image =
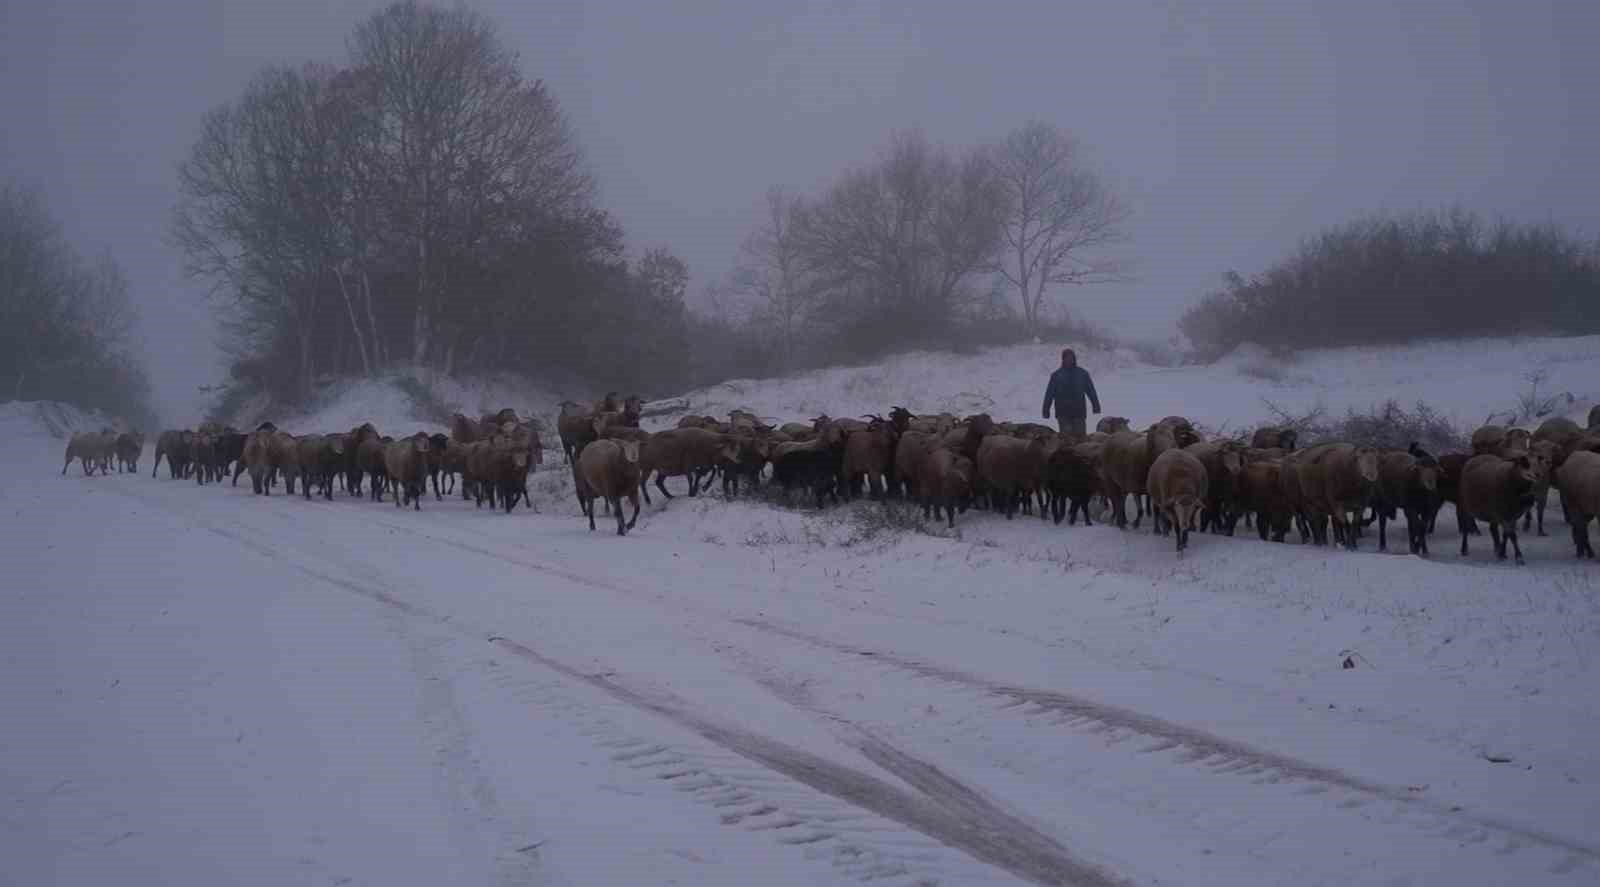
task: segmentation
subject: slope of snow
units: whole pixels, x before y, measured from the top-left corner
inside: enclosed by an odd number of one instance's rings
[[[1542,370],[1548,375],[1540,390],[1573,395],[1569,408],[1576,414],[1600,398],[1600,337],[1454,341],[1382,348],[1346,348],[1308,351],[1287,362],[1274,360],[1259,349],[1245,348],[1212,365],[1165,368],[1145,365],[1131,351],[1077,348],[1080,363],[1092,372],[1106,414],[1128,417],[1136,428],[1177,412],[1210,427],[1251,428],[1273,418],[1267,401],[1304,410],[1321,404],[1337,415],[1350,408],[1364,409],[1392,398],[1407,406],[1422,400],[1466,428],[1478,427],[1490,413],[1512,411],[1529,385],[1528,374]],[[1000,419],[1037,419],[1047,377],[1059,364],[1060,345],[1038,345],[984,350],[976,354],[909,353],[867,367],[826,369],[775,381],[737,380],[686,394],[688,413],[723,415],[731,408],[748,408],[770,418],[807,420],[823,412],[839,416],[883,413],[898,403],[915,412],[968,414],[985,410]]]
[[[1342,551],[1197,535],[1182,559],[1153,534],[965,513],[952,533],[904,508],[864,502],[819,513],[715,496],[654,502],[627,539],[586,529],[558,454],[531,479],[537,512],[489,513],[450,495],[414,511],[337,495],[333,503],[136,476],[57,477],[58,440],[6,423],[14,477],[0,492],[8,565],[29,581],[10,591],[0,640],[19,679],[2,691],[11,723],[0,776],[9,815],[5,878],[19,883],[994,884],[1592,884],[1600,874],[1600,748],[1600,568],[1575,560],[1557,507],[1546,538],[1525,537],[1526,569],[1495,562],[1483,538],[1461,559],[1444,514],[1431,558]],[[1307,354],[1274,384],[1239,371],[1259,353],[1214,366],[1159,371],[1123,353],[1084,353],[1108,408],[1140,423],[1172,412],[1243,425],[1265,389],[1287,407],[1423,399],[1471,424],[1518,393],[1533,368],[1585,406],[1600,375],[1578,339]],[[1055,348],[909,356],[883,364],[691,394],[695,413],[745,405],[778,419],[908,408],[1030,417]],[[404,400],[356,385],[289,428],[428,427]],[[470,409],[536,406],[553,392],[460,394]]]

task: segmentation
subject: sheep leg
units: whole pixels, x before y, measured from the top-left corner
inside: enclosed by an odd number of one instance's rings
[[[1547,503],[1547,493],[1546,496],[1539,498],[1536,502],[1535,509],[1537,512],[1537,535],[1542,537],[1547,535],[1543,524],[1543,520]]]
[[[70,465],[72,460],[71,456],[68,456],[64,464],[64,466],[61,472],[61,476],[65,476]]]
[[[1497,559],[1503,560],[1506,559],[1506,551],[1505,540],[1502,534],[1500,524],[1496,521],[1489,522],[1489,531],[1493,546]]]
[[[666,499],[670,499],[675,497],[667,489],[664,484],[665,474],[658,472],[656,476],[655,481],[657,487]]]
[[[621,497],[616,495],[609,495],[605,497],[608,504],[614,512],[617,528],[617,536],[626,536],[626,527],[623,514],[623,508],[621,502]]]
[[[1514,555],[1514,563],[1519,566],[1525,565],[1524,556],[1520,549],[1519,536],[1514,519],[1503,529],[1503,543],[1508,541]]]
[[[594,509],[594,496],[583,500],[584,511],[588,519],[590,531],[594,531],[596,528]]]

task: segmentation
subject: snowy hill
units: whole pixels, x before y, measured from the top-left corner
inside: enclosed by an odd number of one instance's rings
[[[0,410],[14,473],[0,492],[0,528],[14,582],[0,638],[18,676],[0,695],[12,720],[0,780],[11,815],[6,872],[20,883],[960,884],[1594,884],[1599,877],[1600,567],[1575,560],[1567,525],[1552,506],[1548,537],[1523,536],[1526,568],[1495,561],[1485,537],[1463,558],[1447,511],[1427,557],[1376,553],[1373,533],[1357,552],[1198,534],[1182,558],[1146,528],[1071,527],[968,511],[952,533],[909,508],[864,502],[818,512],[714,494],[647,505],[628,538],[587,530],[557,451],[531,480],[538,512],[494,513],[450,495],[412,510],[337,494],[332,502],[137,475],[59,476],[60,445],[36,407]],[[1250,348],[1208,367],[1154,368],[1127,352],[1080,351],[1107,408],[1140,424],[1177,411],[1209,425],[1247,426],[1268,417],[1263,397],[1292,410],[1423,400],[1468,427],[1515,406],[1536,371],[1567,413],[1580,415],[1600,392],[1600,339],[1529,339],[1315,352],[1285,364]],[[881,412],[893,405],[1031,419],[1058,349],[1041,346],[895,360],[691,392],[679,406],[700,414],[746,406],[777,420]],[[507,406],[549,417],[559,399],[595,397],[507,379],[414,395],[397,379],[344,385],[309,412],[274,417],[292,431],[337,430],[370,420],[391,433],[435,425],[441,405],[470,412]]]
[[[1514,412],[1533,372],[1545,372],[1540,390],[1573,396],[1562,408],[1578,414],[1600,398],[1600,337],[1469,340],[1376,348],[1340,348],[1304,352],[1288,362],[1274,359],[1262,349],[1244,347],[1212,365],[1157,367],[1143,363],[1132,351],[1078,348],[1079,362],[1093,373],[1106,415],[1123,415],[1139,428],[1167,415],[1179,413],[1210,427],[1251,428],[1272,419],[1267,402],[1302,411],[1321,405],[1335,413],[1366,408],[1392,398],[1407,406],[1422,400],[1466,428],[1478,427],[1492,413]],[[843,416],[885,412],[890,405],[902,405],[916,413],[946,411],[960,415],[983,411],[1008,420],[1037,419],[1045,382],[1059,362],[1060,345],[988,349],[976,354],[910,353],[860,368],[832,368],[771,381],[737,380],[687,394],[684,402],[687,413],[725,415],[730,408],[745,408],[771,418],[809,418],[823,412]]]
[[[9,441],[41,439],[64,442],[74,434],[83,431],[97,431],[107,427],[122,429],[124,424],[93,411],[86,411],[72,405],[54,401],[11,401],[0,404],[0,438]]]

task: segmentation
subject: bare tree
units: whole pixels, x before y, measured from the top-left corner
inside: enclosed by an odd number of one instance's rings
[[[411,330],[411,361],[420,368],[442,358],[448,344],[440,323],[452,294],[450,272],[470,258],[486,238],[523,225],[529,209],[556,216],[588,203],[594,190],[564,116],[541,82],[527,83],[517,69],[517,56],[501,43],[488,19],[465,8],[438,9],[407,0],[389,6],[359,26],[349,42],[355,68],[372,72],[378,86],[382,119],[380,148],[386,173],[385,207],[414,287]]]
[[[896,132],[881,160],[873,166],[847,174],[805,212],[796,234],[806,273],[814,275],[822,297],[817,304],[837,323],[866,324],[864,338],[883,344],[902,344],[922,340],[946,330],[956,312],[974,298],[970,281],[992,264],[1002,233],[1005,202],[991,167],[977,151],[958,156],[929,142],[921,132]]]
[[[1093,172],[1082,166],[1076,141],[1049,124],[1034,120],[1015,130],[989,152],[994,173],[1005,195],[1006,206],[1002,253],[993,267],[1019,294],[1024,319],[1030,332],[1037,331],[1041,311],[1054,287],[1126,280],[1127,264],[1100,252],[1106,247],[1125,241],[1124,225],[1129,215],[1126,207]]]
[[[740,260],[731,278],[732,291],[754,303],[762,322],[770,322],[782,369],[791,369],[802,324],[816,292],[810,277],[806,272],[799,234],[806,205],[803,199],[775,185],[765,194],[765,214],[760,226],[747,237],[740,247]]]

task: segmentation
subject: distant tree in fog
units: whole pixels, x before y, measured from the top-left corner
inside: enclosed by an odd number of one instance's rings
[[[878,162],[845,174],[799,216],[798,243],[804,266],[818,287],[815,308],[843,349],[864,354],[890,345],[930,344],[946,335],[961,311],[976,301],[980,293],[973,282],[991,266],[1003,234],[1006,202],[993,166],[981,150],[953,152],[930,142],[921,132],[896,132]]]
[[[100,410],[147,427],[153,420],[149,403],[149,385],[145,372],[133,352],[133,331],[137,319],[124,273],[108,255],[90,261],[72,247],[36,192],[13,183],[0,185],[0,381],[0,397],[9,400],[56,400]]]
[[[766,330],[779,356],[779,367],[792,368],[803,324],[816,294],[813,276],[807,273],[800,236],[806,204],[802,198],[776,186],[766,192],[761,222],[741,244],[738,264],[731,278],[731,291],[754,306],[753,322]]]
[[[1048,123],[1033,121],[1018,128],[988,151],[997,181],[1005,197],[1003,243],[993,267],[1017,294],[1025,323],[1030,333],[1038,331],[1041,313],[1055,287],[1109,282],[1126,279],[1127,263],[1104,253],[1105,248],[1124,241],[1128,209],[1094,172],[1083,166],[1077,142]]]

